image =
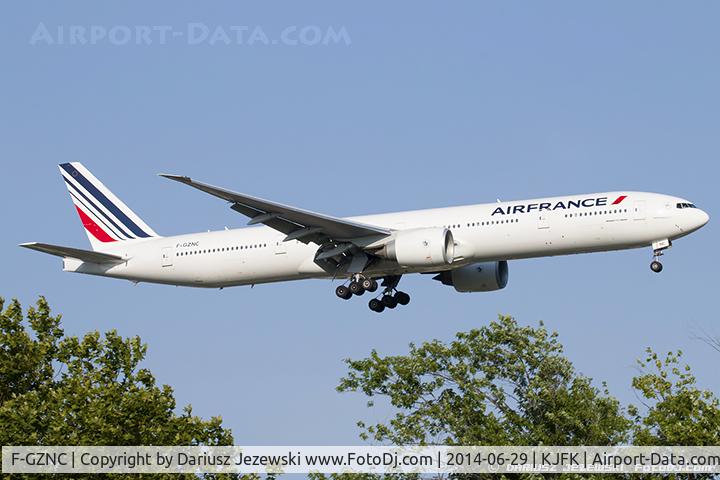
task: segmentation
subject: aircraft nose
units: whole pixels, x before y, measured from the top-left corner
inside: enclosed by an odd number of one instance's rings
[[[681,211],[682,220],[677,225],[680,229],[682,231],[689,233],[696,231],[709,222],[709,215],[704,211],[697,208],[688,208]]]
[[[708,223],[709,219],[709,214],[702,210],[698,210],[699,216],[699,223],[700,221],[698,228],[703,226]]]

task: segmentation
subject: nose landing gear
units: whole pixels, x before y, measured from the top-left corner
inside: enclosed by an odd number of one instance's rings
[[[650,265],[651,270],[656,273],[660,273],[663,269],[663,264],[659,261],[659,257],[663,255],[665,250],[673,246],[670,240],[665,239],[659,241],[653,242],[652,246],[653,250],[653,260]]]

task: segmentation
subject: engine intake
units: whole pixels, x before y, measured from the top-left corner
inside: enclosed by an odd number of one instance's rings
[[[500,261],[496,262],[486,262],[467,265],[453,270],[443,271],[432,279],[440,281],[445,285],[452,286],[459,292],[482,292],[499,290],[505,288],[509,279],[509,270],[507,261]]]
[[[382,248],[377,254],[382,257],[395,261],[401,266],[412,267],[443,266],[451,264],[454,259],[454,240],[450,230],[443,228],[423,228],[398,231],[393,239]]]

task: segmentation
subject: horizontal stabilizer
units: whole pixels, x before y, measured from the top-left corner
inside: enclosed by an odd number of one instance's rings
[[[126,261],[126,259],[115,255],[93,251],[42,243],[33,242],[20,244],[19,246],[65,258],[74,258],[86,262],[101,264],[106,264],[110,263],[114,264]]]

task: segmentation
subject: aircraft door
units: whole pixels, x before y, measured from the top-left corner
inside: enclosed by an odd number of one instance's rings
[[[632,215],[635,220],[645,220],[646,216],[646,208],[645,201],[636,201],[633,206]]]
[[[173,265],[174,247],[164,247],[161,251],[161,263],[162,267],[169,267]]]
[[[548,214],[546,213],[540,213],[538,217],[538,221],[537,228],[540,229],[548,229],[549,227],[548,218]]]

